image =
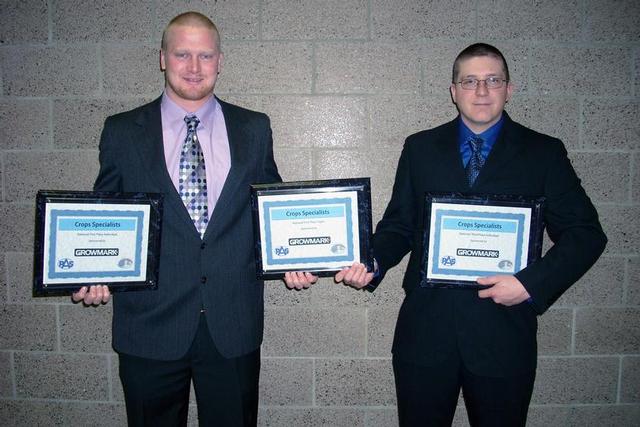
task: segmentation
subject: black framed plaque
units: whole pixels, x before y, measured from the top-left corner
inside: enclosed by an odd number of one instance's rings
[[[34,255],[34,275],[33,296],[65,295],[78,290],[83,286],[98,284],[108,285],[111,292],[151,289],[157,289],[158,266],[160,249],[163,195],[154,193],[124,193],[40,190],[36,197],[36,209]]]
[[[251,201],[253,213],[257,275],[259,279],[281,279],[286,271],[308,271],[320,276],[329,276],[343,268],[357,262],[365,264],[370,271],[374,270],[371,242],[372,229],[370,183],[370,178],[354,178],[333,180],[289,182],[285,183],[251,185]]]
[[[502,274],[515,274],[541,257],[544,226],[543,216],[544,198],[529,198],[517,196],[493,195],[478,195],[468,196],[456,193],[427,193],[425,197],[422,262],[421,267],[421,287],[435,287],[481,289],[486,287],[475,282],[480,277]]]

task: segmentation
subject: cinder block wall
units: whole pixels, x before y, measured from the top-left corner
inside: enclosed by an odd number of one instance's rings
[[[272,117],[277,162],[285,180],[372,176],[375,223],[389,199],[397,160],[405,136],[440,123],[456,114],[447,91],[452,60],[460,49],[475,41],[489,41],[505,51],[517,90],[507,109],[515,119],[564,140],[574,164],[597,207],[610,241],[603,259],[540,320],[538,376],[529,417],[532,426],[598,425],[632,426],[640,423],[640,10],[638,1],[530,1],[306,0],[130,1],[2,0],[0,14],[0,425],[125,425],[125,416],[116,358],[110,346],[111,305],[88,309],[71,303],[69,298],[31,298],[34,198],[37,189],[89,190],[97,171],[97,140],[105,116],[159,96],[163,81],[157,54],[162,29],[171,17],[184,10],[199,10],[212,17],[221,29],[226,60],[217,91],[223,99],[266,112]],[[374,294],[353,291],[326,279],[307,292],[288,291],[281,282],[267,282],[260,421],[263,426],[393,426],[397,424],[390,351],[394,322],[402,298],[400,265]],[[455,425],[466,425],[464,407],[459,408]],[[195,406],[191,407],[190,422],[196,424]]]

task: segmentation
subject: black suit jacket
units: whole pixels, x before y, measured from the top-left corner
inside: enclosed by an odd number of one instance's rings
[[[100,142],[100,171],[94,186],[96,190],[123,192],[152,192],[165,194],[158,285],[158,290],[115,294],[113,298],[113,346],[116,351],[142,357],[164,360],[174,360],[185,354],[193,340],[203,307],[212,338],[223,356],[234,357],[253,351],[261,345],[263,326],[263,282],[256,280],[253,230],[248,185],[255,183],[279,182],[280,178],[273,158],[271,129],[268,116],[220,101],[227,129],[231,156],[231,168],[202,241],[170,178],[164,157],[160,105],[160,98],[147,105],[107,118]]]
[[[597,213],[574,171],[561,141],[536,132],[514,122],[505,114],[505,121],[499,137],[473,186],[468,186],[459,150],[457,119],[436,128],[415,134],[407,138],[400,158],[391,200],[374,234],[374,253],[383,272],[397,264],[407,253],[411,253],[403,284],[406,294],[399,316],[393,346],[394,357],[417,364],[434,365],[451,357],[454,351],[460,351],[466,366],[478,375],[495,376],[511,375],[535,369],[537,352],[536,346],[537,314],[542,314],[567,289],[587,271],[604,250],[606,238],[600,226]],[[546,198],[545,219],[548,233],[554,244],[542,259],[516,274],[534,300],[510,307],[497,304],[490,299],[480,299],[474,290],[428,289],[419,287],[421,257],[424,192],[457,192],[469,194],[504,194]]]

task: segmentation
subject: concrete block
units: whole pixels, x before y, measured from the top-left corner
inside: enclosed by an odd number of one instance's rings
[[[88,353],[111,352],[111,335],[112,303],[95,307],[85,307],[81,304],[63,305],[59,307],[60,316],[60,335],[61,351],[67,352]],[[95,333],[83,333],[87,330],[91,330]]]
[[[570,407],[566,406],[544,405],[536,405],[534,404],[529,407],[527,418],[527,426],[532,427],[566,426],[568,421],[570,411]]]
[[[543,355],[568,355],[571,351],[571,342],[573,315],[573,310],[569,309],[551,309],[537,319],[539,319],[537,338],[538,340],[538,354]]]
[[[367,314],[368,319],[367,330],[367,356],[372,357],[377,357],[390,358],[395,328],[396,323],[400,306],[392,307],[373,307],[368,309]]]
[[[475,13],[465,13],[461,11],[475,10],[474,2],[467,0],[457,3],[454,9],[449,2],[440,0],[427,2],[421,2],[406,0],[390,2],[382,0],[373,0],[371,4],[372,36],[376,39],[398,39],[403,40],[408,39],[425,40],[447,38],[453,38],[466,39],[475,37]]]
[[[559,3],[553,0],[545,0],[534,3],[524,0],[511,1],[503,0],[481,1],[478,5],[478,19],[477,26],[479,39],[496,39],[500,40],[509,39],[561,41],[579,41],[581,37],[581,24],[582,20],[581,3],[576,0]]]
[[[640,356],[627,356],[622,358],[621,390],[620,401],[624,403],[640,403]]]
[[[17,427],[49,426],[53,425],[76,426],[84,426],[89,425],[97,427],[103,427],[122,426],[126,425],[126,412],[124,404],[100,402],[68,402],[15,400],[13,401],[4,401],[0,408],[0,419],[11,420],[11,425]]]
[[[439,87],[440,92],[439,96],[426,98],[420,95],[391,95],[371,96],[368,101],[370,111],[371,147],[376,150],[401,150],[407,137],[417,132],[435,127],[456,118],[457,112],[452,102],[447,88]]]
[[[408,254],[399,264],[388,271],[382,283],[378,286],[374,292],[365,291],[365,295],[367,299],[367,307],[398,310],[405,296],[405,293],[402,287],[402,283],[409,256]]]
[[[569,156],[578,175],[581,178],[583,186],[594,203],[602,202],[613,203],[623,203],[629,200],[629,190],[631,175],[631,165],[630,158],[628,153],[612,153],[572,152]]]
[[[316,49],[317,76],[315,90],[320,93],[419,93],[421,85],[422,50],[419,44],[411,43],[394,43],[332,42],[318,45]]]
[[[275,42],[253,43],[228,42],[225,49],[225,61],[217,85],[217,93],[254,94],[289,94],[293,93],[297,94],[310,93],[312,85],[312,50],[310,44],[297,42]]]
[[[366,411],[366,421],[365,425],[369,427],[398,427],[399,425],[397,409],[392,408],[388,409],[371,409]]]
[[[640,224],[637,220],[640,214],[640,209],[635,206],[614,206],[609,205],[598,207],[601,224],[608,238],[608,243],[605,252],[607,254],[637,254],[640,250]]]
[[[450,94],[450,86],[452,82],[452,65],[459,52],[469,45],[467,40],[462,39],[454,41],[441,41],[437,40],[431,41],[423,46],[423,63],[422,72],[424,77],[422,92],[426,94],[436,102],[443,102],[441,108],[454,107]],[[453,113],[446,121],[450,120],[457,114]]]
[[[633,168],[632,166],[633,173],[632,180],[631,195],[631,199],[633,203],[640,203],[640,153],[636,152],[632,154],[632,158],[633,158],[632,162]]]
[[[0,304],[6,303],[8,299],[8,280],[9,282],[8,276],[5,259],[6,254],[0,252]]]
[[[38,189],[59,190],[89,190],[93,187],[93,183],[98,172],[98,159],[97,152],[92,150],[76,151],[49,151],[12,152],[6,154],[5,169],[7,185],[5,198],[9,201],[30,202],[34,200]]]
[[[5,149],[34,149],[46,147],[50,144],[49,117],[49,101],[40,99],[26,100],[17,99],[13,100],[8,99],[0,101],[0,128],[4,130],[0,136],[0,148]]]
[[[117,402],[124,402],[124,394],[121,381],[119,375],[119,359],[117,353],[112,353],[109,357],[111,381],[111,387],[110,400]]]
[[[275,96],[263,98],[266,104],[260,109],[269,113],[272,120],[272,125],[274,132],[274,141],[276,146],[285,147],[351,148],[366,146],[368,134],[368,113],[366,99],[358,96],[311,97],[305,96]]]
[[[338,148],[361,147],[366,145],[368,133],[368,114],[366,98],[359,96],[337,96],[333,97],[317,96],[259,96],[229,95],[224,98],[252,109],[264,112],[270,117],[275,148],[292,148],[296,147],[305,148],[315,147],[326,148]]]
[[[342,283],[335,283],[332,276],[321,281],[318,285],[314,285],[311,295],[311,301],[313,306],[317,308],[348,307],[354,308],[366,306],[366,292],[353,288]]]
[[[589,0],[586,5],[586,37],[591,41],[620,43],[621,42],[636,42],[640,41],[640,33],[638,30],[640,23],[640,9],[636,1],[632,0],[613,1],[609,0],[605,1],[601,1]]]
[[[317,407],[297,408],[260,407],[258,417],[258,427],[293,426],[318,427],[326,427],[330,426],[335,427],[343,426],[364,427],[364,413],[361,409],[341,408],[315,408]]]
[[[374,225],[381,218],[390,197],[395,177],[400,150],[396,151],[377,151],[374,156],[369,150],[362,151],[348,150],[318,151],[314,156],[315,176],[319,179],[350,178],[355,177],[371,177],[371,196],[373,221]]]
[[[53,104],[53,132],[54,144],[55,148],[72,149],[97,149],[104,122],[107,116],[132,109],[145,103],[145,99],[129,99],[125,100],[113,99],[93,99],[89,100],[75,99],[56,99]],[[82,117],[82,126],[78,126],[78,117]]]
[[[617,305],[622,304],[624,280],[624,269],[623,267],[624,259],[609,257],[604,257],[599,259],[593,267],[576,283],[565,292],[556,303],[556,306],[590,306]]]
[[[11,372],[12,371],[11,364],[11,352],[0,352],[0,397],[8,398],[13,397],[13,382]]]
[[[48,5],[46,0],[8,0],[3,2],[2,7],[2,14],[0,14],[0,45],[6,44],[27,43],[46,43],[48,38]]]
[[[6,252],[7,296],[7,301],[14,303],[30,303],[28,304],[39,303],[47,304],[56,303],[71,303],[70,296],[39,298],[33,298],[33,253],[23,252]]]
[[[391,359],[317,359],[316,364],[316,376],[315,380],[316,404],[320,406],[392,406],[396,404],[395,389],[391,363]]]
[[[575,349],[576,353],[591,354],[636,353],[640,352],[640,308],[627,307],[617,308],[584,308],[578,309],[576,316]]]
[[[640,94],[640,48],[634,49],[635,62],[634,66],[635,76],[635,92],[633,93]]]
[[[0,251],[18,251],[31,252],[33,248],[33,242],[34,236],[33,232],[34,216],[34,210],[32,205],[23,205],[0,203],[0,236],[3,236],[0,240]]]
[[[221,35],[223,49],[226,53],[225,40],[245,40],[250,39],[254,40],[258,38],[258,31],[260,24],[260,12],[262,7],[261,0],[218,0],[214,1],[208,0],[160,0],[156,2],[156,21],[158,26],[157,39],[159,44],[162,31],[172,18],[185,11],[192,10],[205,14],[215,23]]]
[[[23,398],[40,398],[78,400],[105,401],[108,397],[108,373],[105,367],[107,363],[106,356],[74,354],[20,353],[15,353],[15,369],[17,396]]]
[[[136,96],[147,95],[155,97],[160,95],[164,86],[164,74],[160,71],[159,62],[159,46],[148,44],[122,45],[111,44],[103,46],[101,51],[103,64],[103,85],[105,93],[112,95],[121,95]]]
[[[579,104],[577,98],[554,98],[522,95],[518,92],[520,88],[516,86],[515,94],[507,106],[508,114],[516,121],[539,132],[561,139],[568,149],[574,149],[579,148],[579,125],[580,121]]]
[[[138,0],[133,2],[125,1],[121,2],[105,0],[99,0],[91,2],[81,2],[70,0],[56,1],[53,11],[52,18],[53,30],[53,41],[72,42],[76,41],[91,42],[98,42],[118,40],[127,41],[135,41],[148,40],[155,31],[153,17],[154,2],[150,0]]]
[[[335,356],[364,355],[365,347],[365,314],[363,309],[326,309],[304,308],[277,308],[273,307],[267,309],[265,315],[265,338],[262,348],[262,356],[312,356],[316,357],[327,356]]]
[[[584,147],[608,150],[637,150],[640,146],[640,125],[636,119],[640,116],[640,102],[625,100],[585,100],[582,109],[583,143]]]
[[[572,427],[582,427],[586,426],[603,427],[637,426],[640,415],[640,405],[592,405],[587,406],[578,406],[570,408],[569,417],[565,425]]]
[[[266,358],[261,360],[260,387],[260,404],[270,406],[308,406],[312,405],[313,373],[313,361],[309,359],[295,359],[291,358],[281,359]]]
[[[573,46],[561,47],[543,46],[531,48],[531,70],[530,74],[531,90],[540,94],[546,94],[576,96],[628,96],[628,82],[632,80],[631,69],[631,53],[629,49],[622,47],[590,47],[582,48]],[[593,79],[593,75],[607,76],[607,79]]]
[[[312,153],[310,149],[291,148],[293,149],[277,147],[274,150],[274,156],[280,175],[284,181],[313,180],[313,168]]]
[[[550,358],[544,357],[539,359],[535,384],[531,403],[540,404],[577,404],[612,403],[616,401],[618,370],[618,358],[611,357],[576,358],[572,357]]]
[[[331,0],[320,2],[305,0],[294,2],[283,0],[268,0],[263,4],[262,15],[262,38],[267,39],[287,40],[292,39],[314,40],[321,39],[366,39],[368,35],[367,0]]]
[[[55,306],[51,305],[46,305],[4,304],[0,306],[0,322],[3,326],[4,333],[0,337],[0,349],[7,350],[46,351],[53,351],[57,349],[56,333],[56,319]]]
[[[36,97],[41,96],[71,96],[76,95],[89,96],[97,94],[99,90],[99,63],[96,46],[69,44],[57,46],[30,46],[10,47],[0,50],[0,64],[2,64],[3,95]]]
[[[626,302],[629,305],[640,305],[640,258],[634,257],[629,261],[628,274],[626,284],[627,287]]]
[[[303,290],[288,289],[281,280],[265,281],[265,293],[264,298],[266,307],[271,306],[276,306],[292,307],[294,306],[309,307],[311,303],[311,292],[313,292],[313,286],[311,289]]]

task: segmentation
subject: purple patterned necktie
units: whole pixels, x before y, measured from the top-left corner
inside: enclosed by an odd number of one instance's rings
[[[472,135],[467,141],[471,149],[472,153],[465,170],[469,185],[469,186],[473,186],[474,183],[479,174],[481,169],[485,162],[485,160],[481,152],[482,146],[484,141],[479,137]]]
[[[184,119],[187,125],[187,135],[181,151],[180,162],[179,185],[179,193],[185,206],[189,213],[197,230],[202,238],[206,229],[209,220],[207,201],[207,189],[205,163],[203,153],[196,132],[197,127],[200,122],[196,116],[185,116]]]

